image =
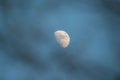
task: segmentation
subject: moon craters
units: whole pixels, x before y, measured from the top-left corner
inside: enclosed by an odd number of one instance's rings
[[[62,30],[57,30],[54,34],[57,41],[63,48],[65,48],[69,45],[70,41],[70,37],[69,37],[68,33]]]

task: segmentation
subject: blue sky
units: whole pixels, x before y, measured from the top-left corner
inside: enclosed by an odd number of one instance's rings
[[[1,46],[0,51],[0,79],[5,80],[63,80],[117,80],[118,76],[120,72],[119,53],[119,45],[120,41],[119,35],[120,31],[119,24],[120,26],[119,19],[119,11],[115,6],[119,7],[119,0],[101,0],[103,1],[97,0],[90,0],[92,1],[86,0],[60,0],[62,1],[56,0],[29,0],[31,1],[23,0],[25,1],[17,0],[11,0],[9,1],[2,1],[0,13],[0,42]],[[69,33],[71,40],[70,45],[65,49],[61,47],[56,41],[54,36],[54,32],[59,29],[64,30]]]

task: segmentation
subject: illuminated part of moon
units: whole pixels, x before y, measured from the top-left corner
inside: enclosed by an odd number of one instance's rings
[[[70,37],[69,37],[68,33],[62,30],[57,30],[54,34],[58,43],[64,48],[65,48],[69,45],[70,41]]]

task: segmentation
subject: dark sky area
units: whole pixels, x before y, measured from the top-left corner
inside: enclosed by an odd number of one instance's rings
[[[120,0],[0,0],[0,80],[120,80]],[[54,32],[59,29],[68,32],[70,36],[71,40],[70,45],[66,48],[62,48],[56,41],[54,36]]]

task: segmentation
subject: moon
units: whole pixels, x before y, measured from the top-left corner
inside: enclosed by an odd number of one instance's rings
[[[66,32],[62,30],[58,30],[54,32],[55,37],[58,43],[64,48],[68,47],[68,46],[70,43],[70,37],[67,32]]]

